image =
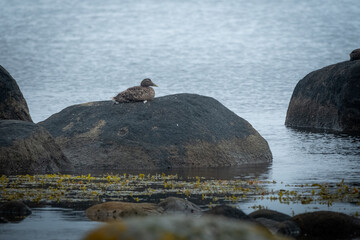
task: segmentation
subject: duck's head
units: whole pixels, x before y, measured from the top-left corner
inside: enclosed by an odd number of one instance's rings
[[[149,86],[159,87],[150,80],[152,79],[147,78],[143,80],[142,79],[141,86],[144,87],[151,87]]]

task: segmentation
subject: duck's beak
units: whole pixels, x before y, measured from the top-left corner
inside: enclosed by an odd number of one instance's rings
[[[157,87],[159,87],[155,84],[154,84],[151,86]]]

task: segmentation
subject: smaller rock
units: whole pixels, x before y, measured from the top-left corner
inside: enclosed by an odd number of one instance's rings
[[[263,218],[274,220],[278,222],[281,222],[292,219],[291,218],[291,216],[272,210],[264,209],[260,209],[249,214],[249,217],[254,218],[252,219]]]
[[[277,224],[277,229],[278,227],[277,233],[279,233],[288,236],[297,237],[301,234],[301,230],[299,226],[293,221],[289,220],[285,221],[284,221]]]
[[[135,216],[139,216],[156,215],[160,214],[164,211],[155,204],[147,203],[140,203],[118,202],[108,202],[95,205],[89,208],[85,211],[86,215],[90,220],[97,221],[110,221],[119,220],[124,217]]]
[[[230,218],[239,219],[249,221],[250,219],[251,218],[247,215],[241,210],[231,206],[227,205],[220,205],[215,207],[214,207],[209,210],[205,212],[206,214],[219,215]]]
[[[25,204],[23,202],[17,201],[12,201],[4,203],[0,207],[0,223],[5,223],[9,221],[12,222],[18,222],[24,219],[24,218],[32,213],[31,209]]]
[[[200,208],[195,204],[185,199],[174,197],[168,197],[159,203],[158,205],[163,208],[165,213],[174,213],[191,214],[201,214],[202,212]]]
[[[357,49],[353,50],[350,54],[350,61],[360,60],[360,49]]]
[[[300,214],[295,216],[291,219],[301,228],[301,235],[313,238],[326,239],[348,239],[360,236],[360,220],[342,213],[333,212],[329,211],[319,211],[315,212]]]

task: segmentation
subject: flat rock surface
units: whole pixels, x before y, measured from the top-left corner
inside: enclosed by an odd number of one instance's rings
[[[328,66],[310,73],[301,80],[298,83],[294,90],[288,109],[285,124],[290,127],[325,130],[330,130],[339,132],[360,133],[360,61],[347,61]]]
[[[60,147],[55,142],[49,133],[42,127],[30,122],[15,120],[0,120],[0,174],[22,174],[45,173],[52,173],[65,170],[72,170],[70,163],[61,151]]]
[[[157,98],[148,102],[114,104],[110,101],[93,102],[71,106],[52,116],[39,124],[48,130],[77,169],[157,169],[191,167],[203,167],[238,166],[245,164],[268,163],[272,161],[272,155],[266,140],[245,120],[239,117],[213,98],[191,94],[178,94]]]

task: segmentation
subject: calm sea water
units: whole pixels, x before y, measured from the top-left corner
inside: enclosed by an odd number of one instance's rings
[[[262,178],[292,183],[338,182],[342,179],[351,184],[360,185],[360,137],[355,136],[300,132],[288,129],[284,125],[287,107],[296,83],[309,72],[331,64],[349,59],[349,53],[360,46],[360,2],[356,0],[302,0],[256,0],[252,1],[238,0],[187,0],[183,1],[157,0],[130,0],[80,1],[0,0],[0,64],[6,68],[17,81],[27,101],[34,121],[41,121],[70,105],[91,101],[108,100],[118,92],[138,84],[144,77],[149,77],[160,87],[156,89],[157,96],[187,92],[214,97],[237,114],[250,122],[268,142],[273,153],[273,164],[263,173]]]

